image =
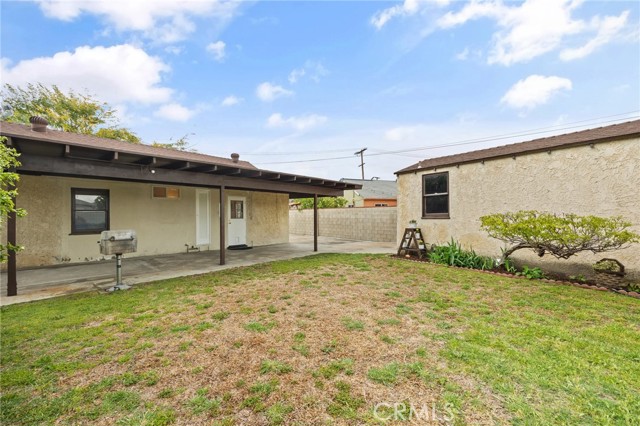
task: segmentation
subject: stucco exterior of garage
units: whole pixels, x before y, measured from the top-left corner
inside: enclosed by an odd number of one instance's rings
[[[429,243],[446,243],[452,238],[484,255],[499,256],[503,245],[501,241],[490,238],[480,228],[480,217],[487,214],[523,210],[531,210],[611,217],[622,216],[633,224],[632,230],[640,233],[640,120],[626,123],[473,152],[425,160],[398,172],[398,243],[409,220],[416,219]],[[523,250],[515,252],[513,257],[518,263],[567,274],[592,274],[591,264],[604,257],[616,258],[626,266],[629,278],[640,280],[640,245],[636,244],[624,250],[598,254],[582,253],[567,260],[557,260],[548,255],[541,258],[531,251]],[[448,217],[436,218],[426,217],[423,211],[423,177],[441,173],[448,175]]]

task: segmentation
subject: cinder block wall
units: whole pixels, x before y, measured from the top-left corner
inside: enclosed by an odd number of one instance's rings
[[[318,210],[319,222],[319,235],[323,236],[353,240],[387,242],[396,242],[397,207],[376,207],[374,208],[348,208],[322,209]],[[289,210],[289,228],[291,234],[300,235],[313,235],[313,210]]]

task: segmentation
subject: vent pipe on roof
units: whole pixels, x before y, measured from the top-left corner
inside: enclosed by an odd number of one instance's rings
[[[31,116],[29,119],[31,126],[32,131],[41,132],[46,132],[47,125],[49,124],[47,120],[45,118],[37,116]]]
[[[238,153],[233,153],[231,154],[231,158],[233,162],[234,163],[238,163],[239,161],[239,157],[240,157]]]

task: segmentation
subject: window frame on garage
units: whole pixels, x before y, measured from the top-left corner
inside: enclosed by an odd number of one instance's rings
[[[426,174],[422,176],[422,219],[450,219],[450,187],[449,172],[439,172],[435,173]],[[446,192],[427,192],[427,180],[445,176],[446,188]],[[429,204],[429,199],[434,200],[436,197],[441,198],[446,197],[446,212],[428,212]]]

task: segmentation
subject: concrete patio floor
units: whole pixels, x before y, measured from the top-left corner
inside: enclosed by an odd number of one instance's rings
[[[199,274],[242,266],[247,266],[272,261],[313,255],[313,238],[308,236],[290,235],[290,243],[256,247],[249,250],[234,251],[228,250],[226,254],[226,266],[219,265],[219,251],[212,251],[131,258],[123,257],[123,283],[131,285],[165,279]],[[50,298],[73,293],[107,289],[115,284],[115,260],[38,268],[18,271],[18,296],[6,297],[6,272],[1,273],[0,298],[0,306]],[[396,251],[395,243],[344,240],[319,236],[318,253],[392,253]]]

